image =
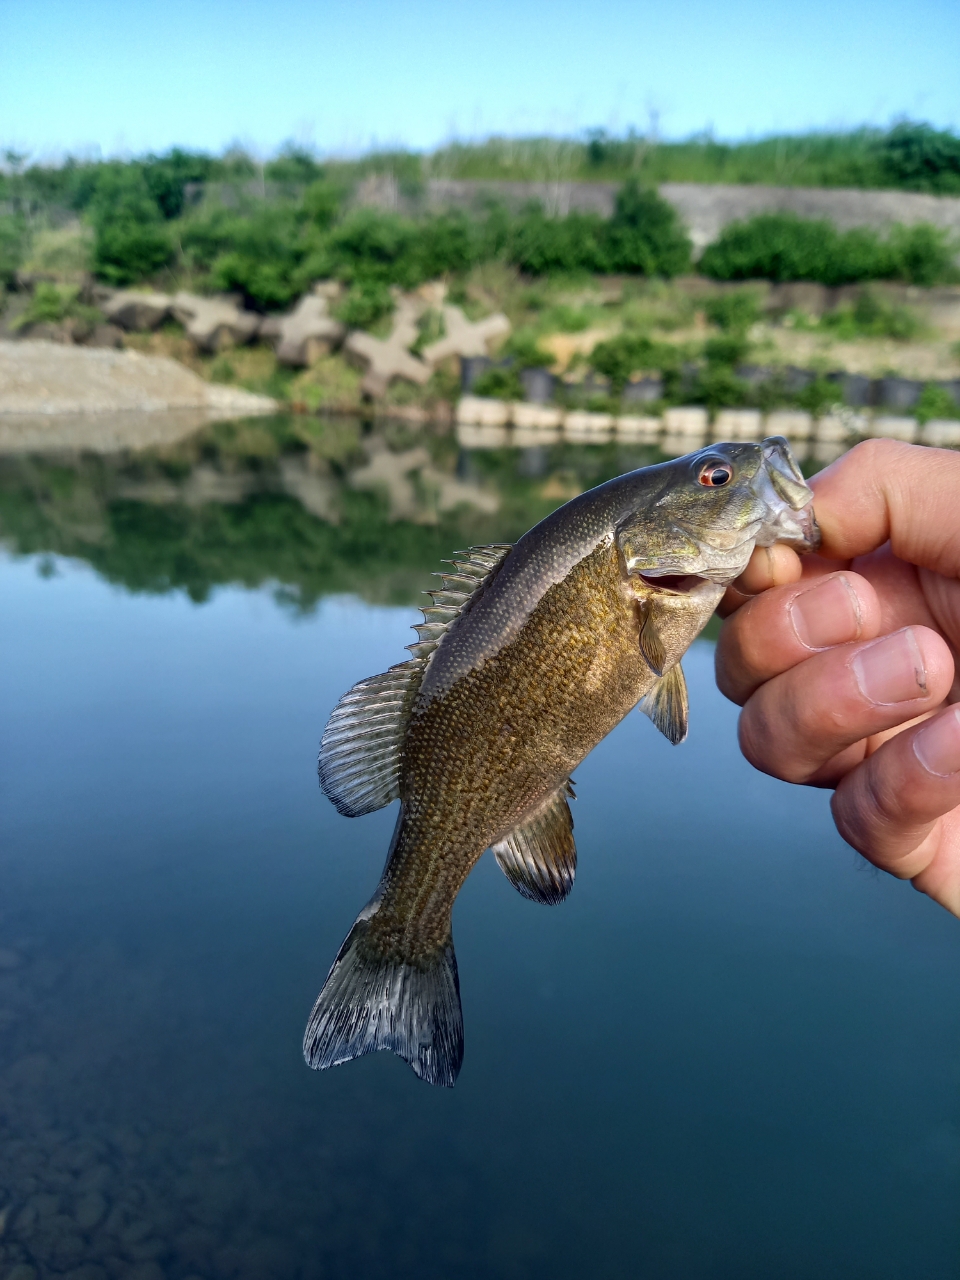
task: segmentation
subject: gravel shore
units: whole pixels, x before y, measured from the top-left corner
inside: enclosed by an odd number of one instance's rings
[[[279,406],[275,400],[230,387],[208,383],[175,360],[132,352],[78,347],[40,341],[0,342],[0,450],[79,448],[112,450],[168,441],[189,433],[209,421],[277,413]]]

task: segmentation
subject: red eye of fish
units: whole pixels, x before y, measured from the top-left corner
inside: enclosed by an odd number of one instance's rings
[[[732,479],[732,471],[727,465],[709,464],[701,470],[699,477],[700,484],[709,487],[720,487],[727,484]]]

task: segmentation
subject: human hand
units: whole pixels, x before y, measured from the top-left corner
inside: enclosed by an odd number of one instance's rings
[[[739,730],[741,749],[756,768],[790,782],[835,788],[831,809],[840,834],[877,867],[904,879],[960,917],[960,704],[955,668],[960,636],[960,454],[874,439],[855,447],[811,481],[823,540],[819,555],[802,558],[785,546],[756,551],[745,573],[727,592],[720,611],[727,615],[715,653],[720,691],[743,707]]]

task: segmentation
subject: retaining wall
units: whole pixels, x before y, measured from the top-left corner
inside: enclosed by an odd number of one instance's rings
[[[927,222],[960,236],[960,197],[942,197],[903,191],[712,184],[668,183],[659,186],[660,194],[678,210],[698,251],[712,242],[727,223],[763,212],[791,212],[806,218],[827,218],[843,229],[867,225],[881,230],[896,222],[907,224]],[[392,175],[373,175],[362,183],[355,198],[359,204],[413,213],[423,209],[457,208],[474,211],[493,199],[516,209],[536,200],[552,215],[563,216],[570,212],[592,212],[608,218],[612,214],[619,183],[523,182],[431,179],[419,195],[405,195]]]

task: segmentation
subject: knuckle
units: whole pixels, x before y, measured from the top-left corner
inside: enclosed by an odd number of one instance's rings
[[[741,750],[749,762],[758,769],[789,782],[804,783],[814,776],[825,760],[834,754],[836,749],[832,741],[816,731],[814,715],[806,699],[797,695],[790,682],[777,680],[761,687],[748,701],[740,718],[738,733]]]
[[[748,701],[741,714],[738,726],[738,738],[741,751],[750,764],[760,771],[788,781],[794,780],[790,775],[790,768],[783,749],[783,736],[778,725],[776,714],[772,715],[769,700],[755,696]]]
[[[902,458],[911,447],[902,442],[889,439],[872,438],[861,442],[848,451],[844,458],[845,467],[858,471],[864,467],[871,469],[887,467],[893,460]]]
[[[760,682],[768,677],[763,658],[764,645],[762,628],[757,626],[754,617],[754,602],[750,602],[724,623],[717,645],[715,663],[717,682],[721,692],[730,700],[741,705]]]

